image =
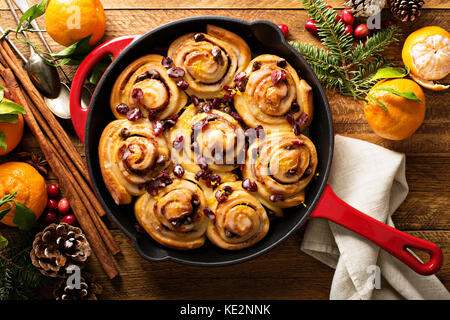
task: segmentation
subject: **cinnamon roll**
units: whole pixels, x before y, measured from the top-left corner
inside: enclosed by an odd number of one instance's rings
[[[138,198],[135,204],[135,215],[138,222],[152,238],[161,244],[176,249],[193,249],[202,246],[205,242],[208,219],[204,214],[208,212],[206,199],[202,190],[195,182],[191,174],[186,173],[185,177],[181,179],[176,178],[164,188],[160,189],[158,193],[154,196],[147,193]]]
[[[243,177],[256,183],[260,200],[266,207],[272,210],[279,215],[281,214],[280,208],[286,208],[296,206],[302,203],[305,198],[305,189],[313,177],[318,163],[316,148],[309,138],[303,135],[297,136],[290,131],[269,133],[264,139],[256,139],[249,147],[246,162],[243,172]]]
[[[245,69],[251,58],[251,53],[249,48],[245,41],[237,35],[231,32],[213,25],[208,25],[206,29],[206,33],[191,33],[180,37],[171,44],[168,51],[168,56],[172,59],[175,66],[183,68],[185,72],[184,79],[189,85],[187,90],[188,94],[197,96],[199,98],[213,98],[218,96],[224,86],[232,86],[235,74]]]
[[[269,220],[266,211],[257,198],[242,188],[242,182],[233,182],[221,184],[217,189],[215,196],[215,202],[213,206],[215,214],[215,218],[211,220],[208,225],[207,234],[209,240],[216,245],[222,248],[230,250],[237,250],[251,246],[258,242],[265,237],[269,229]]]
[[[239,163],[244,163],[245,159],[245,139],[244,132],[238,121],[228,114],[217,109],[213,109],[208,112],[199,112],[195,106],[190,105],[179,118],[176,125],[171,129],[168,140],[173,146],[172,153],[172,158],[176,163],[181,163],[187,167],[190,172],[197,172],[203,166],[207,166],[210,170],[222,172],[228,172],[236,168]]]
[[[245,115],[244,120],[247,125],[251,127],[262,125],[268,129],[290,129],[294,126],[298,125],[300,131],[304,129],[310,124],[313,114],[313,100],[312,89],[305,80],[300,79],[294,68],[284,59],[274,55],[266,54],[257,57],[251,61],[245,71],[235,76],[241,94],[234,95],[234,104],[236,109],[241,115]]]
[[[144,184],[150,181],[153,176],[168,166],[170,158],[170,153],[165,138],[161,136],[156,137],[148,119],[142,119],[138,121],[120,120],[116,120],[110,123],[104,130],[101,137],[99,145],[99,160],[101,170],[105,184],[117,205],[124,204],[129,204],[132,200],[132,196],[138,196],[145,192]]]
[[[177,81],[169,76],[166,69],[162,64],[163,57],[155,54],[149,54],[136,60],[123,70],[117,79],[112,89],[110,101],[111,110],[117,119],[122,119],[127,118],[127,113],[137,108],[140,110],[144,117],[150,117],[156,119],[165,119],[178,112],[187,102],[187,96],[177,85]]]

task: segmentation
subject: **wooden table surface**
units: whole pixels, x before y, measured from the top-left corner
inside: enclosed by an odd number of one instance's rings
[[[328,299],[334,271],[300,251],[303,228],[274,250],[256,259],[234,266],[211,268],[187,266],[171,262],[153,263],[144,260],[136,253],[130,240],[116,227],[112,226],[112,232],[123,251],[116,257],[121,276],[111,281],[105,275],[95,257],[90,259],[88,269],[95,274],[104,288],[102,299]],[[407,198],[393,217],[396,227],[413,235],[440,244],[444,254],[444,264],[437,276],[450,289],[450,204],[450,91],[436,92],[426,90],[427,113],[424,123],[412,137],[398,142],[383,140],[371,131],[365,120],[361,103],[332,92],[328,93],[336,134],[362,139],[407,154],[406,174],[410,190]],[[107,28],[103,41],[123,35],[144,33],[156,27],[174,20],[190,16],[209,15],[229,16],[251,21],[261,19],[287,24],[290,31],[288,39],[315,43],[319,42],[303,28],[308,15],[302,8],[300,0],[198,0],[194,1],[176,0],[103,0],[107,18]],[[426,0],[421,17],[412,26],[402,26],[404,33],[400,43],[387,50],[388,57],[395,61],[400,61],[402,43],[408,34],[422,26],[437,25],[450,31],[450,2],[446,0]],[[4,0],[0,0],[0,24],[3,28],[16,26]],[[39,152],[37,144],[30,132],[26,131],[22,144],[23,149]],[[65,123],[78,149],[83,154],[83,147],[71,129],[70,123]],[[342,9],[343,0],[329,0],[329,4]],[[59,47],[46,35],[53,49],[59,51]],[[51,172],[48,177],[49,182],[55,180]],[[41,17],[40,25],[45,26]]]

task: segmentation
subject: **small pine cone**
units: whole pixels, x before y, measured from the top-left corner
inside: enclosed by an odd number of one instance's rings
[[[52,224],[48,226],[41,232],[36,235],[30,255],[32,263],[35,267],[39,269],[42,274],[53,277],[65,277],[67,269],[74,265],[81,266],[87,259],[91,253],[91,248],[81,229],[64,223],[59,224]]]
[[[391,11],[395,17],[403,22],[414,22],[417,17],[421,15],[421,9],[424,3],[424,0],[390,0],[390,5]]]
[[[354,15],[356,17],[369,17],[378,14],[383,8],[385,6],[386,0],[349,0],[343,4],[345,5],[343,6],[347,6]]]
[[[57,283],[53,292],[54,296],[56,300],[96,300],[98,299],[97,295],[101,294],[103,289],[101,285],[95,282],[94,276],[84,271],[81,275],[80,284],[80,288],[73,287],[73,284],[68,284],[66,278]]]

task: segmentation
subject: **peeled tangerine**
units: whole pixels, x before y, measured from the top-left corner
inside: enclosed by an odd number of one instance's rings
[[[410,34],[403,45],[402,56],[404,64],[410,68],[410,74],[413,79],[422,86],[428,89],[435,90],[443,90],[449,88],[449,85],[437,84],[433,81],[445,78],[450,72],[450,33],[444,29],[436,26],[428,26],[420,29]]]

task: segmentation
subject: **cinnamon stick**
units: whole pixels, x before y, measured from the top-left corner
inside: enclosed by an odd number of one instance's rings
[[[119,274],[112,257],[106,248],[90,216],[85,214],[86,208],[78,193],[77,193],[73,184],[73,180],[70,173],[60,161],[49,142],[40,128],[29,105],[24,96],[10,69],[0,68],[0,71],[5,79],[8,87],[15,100],[23,106],[26,111],[24,118],[36,139],[52,170],[60,181],[66,182],[63,187],[67,191],[67,196],[72,204],[73,211],[91,246],[100,263],[108,276],[112,279]]]

